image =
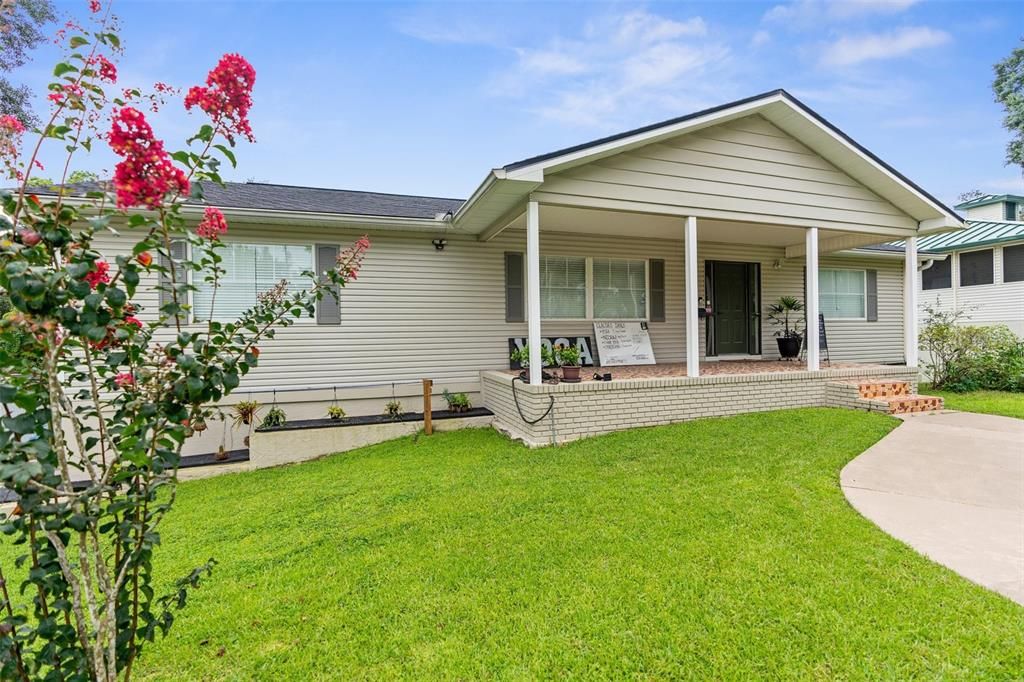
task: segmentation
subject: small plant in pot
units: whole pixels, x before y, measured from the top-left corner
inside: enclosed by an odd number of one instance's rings
[[[447,404],[449,412],[460,413],[465,412],[471,408],[471,403],[466,393],[451,393],[449,390],[445,389],[442,394]]]
[[[515,348],[510,355],[511,362],[519,364],[523,371],[520,372],[520,377],[525,383],[529,381],[527,369],[529,368],[529,350],[528,346],[524,346]],[[542,344],[540,349],[543,367],[554,366],[556,362],[554,354],[549,346]],[[546,372],[542,374],[542,381],[551,378]]]
[[[391,400],[385,404],[385,416],[397,421],[402,416],[403,408],[401,402],[397,400]]]
[[[332,405],[327,408],[327,413],[329,418],[333,420],[343,420],[346,416],[344,409],[340,406],[336,405]]]
[[[562,372],[562,381],[569,383],[577,383],[581,381],[580,374],[580,359],[581,355],[580,348],[574,345],[561,345],[555,350],[555,355]]]
[[[280,408],[275,405],[270,408],[264,417],[260,425],[261,428],[266,428],[282,426],[286,423],[287,419],[286,413]]]
[[[780,356],[784,359],[793,359],[799,356],[803,335],[796,326],[802,317],[804,305],[800,300],[794,297],[786,296],[780,298],[768,308],[768,320],[778,328],[774,333],[777,339]]]
[[[252,426],[256,420],[257,415],[262,405],[258,401],[250,400],[237,402],[232,408],[233,418],[233,426],[236,428],[246,427],[247,433],[243,441],[245,446],[249,448]]]

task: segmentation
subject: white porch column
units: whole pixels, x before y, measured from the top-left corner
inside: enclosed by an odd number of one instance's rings
[[[908,367],[918,367],[918,311],[917,252],[917,237],[910,237],[905,240],[904,289],[904,320],[905,342],[905,362]]]
[[[686,364],[688,377],[698,377],[700,373],[699,358],[699,332],[697,272],[698,267],[696,217],[686,217],[685,232],[685,283],[686,317],[685,323],[686,335]]]
[[[527,267],[527,285],[526,289],[528,334],[527,339],[529,354],[529,379],[531,384],[538,385],[542,382],[541,333],[541,310],[539,240],[539,204],[535,201],[528,201],[526,215],[527,231],[527,247],[526,251]]]
[[[818,228],[812,227],[806,231],[806,277],[807,281],[805,306],[807,317],[807,329],[805,330],[807,367],[807,371],[818,371],[820,367],[819,326],[819,273]]]

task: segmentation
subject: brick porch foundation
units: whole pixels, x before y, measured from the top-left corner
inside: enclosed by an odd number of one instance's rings
[[[811,373],[793,363],[742,363],[764,368],[769,364],[786,365],[786,369],[751,373],[721,371],[711,374],[690,378],[685,376],[685,365],[669,366],[674,374],[653,374],[661,365],[612,369],[613,382],[587,381],[576,384],[544,384],[536,386],[515,381],[515,396],[526,419],[532,421],[544,414],[553,400],[552,410],[535,424],[527,424],[520,415],[513,395],[512,372],[486,371],[481,374],[484,405],[495,414],[494,427],[532,446],[566,442],[589,436],[636,427],[658,425],[701,418],[799,407],[832,406],[892,412],[892,398],[916,399],[917,370],[901,366],[857,365],[835,366]],[[899,396],[879,396],[869,387],[882,385],[901,386]],[[592,377],[594,370],[584,368],[584,374]],[[705,363],[724,366],[728,363]]]

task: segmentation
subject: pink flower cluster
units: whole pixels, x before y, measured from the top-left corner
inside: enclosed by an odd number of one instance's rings
[[[367,236],[364,235],[355,242],[352,246],[347,248],[340,253],[337,259],[337,271],[347,280],[355,280],[361,267],[366,251],[370,248],[371,244]]]
[[[215,68],[209,72],[206,81],[207,87],[197,86],[190,88],[185,99],[185,106],[188,111],[197,106],[210,116],[216,126],[220,128],[233,144],[235,135],[241,135],[251,142],[255,142],[248,117],[252,102],[252,91],[255,81],[255,68],[239,54],[226,54],[220,60]]]
[[[96,13],[100,12],[102,8],[101,3],[97,0],[89,0],[89,8],[92,13]]]
[[[95,269],[84,275],[84,280],[89,284],[90,288],[95,289],[101,283],[109,283],[110,279],[109,272],[109,264],[103,260],[98,260],[94,263]]]
[[[99,79],[104,80],[111,83],[115,83],[117,79],[117,70],[115,65],[105,57],[101,55],[97,55],[93,60],[94,63],[99,65],[97,70]]]
[[[214,207],[207,207],[204,212],[204,216],[197,226],[196,231],[197,235],[203,238],[214,240],[227,232],[228,226],[225,218],[222,212],[218,209]]]
[[[0,131],[6,134],[12,135],[24,133],[26,129],[20,120],[11,115],[0,116]]]
[[[189,182],[183,171],[174,166],[161,141],[155,139],[152,129],[141,112],[131,107],[123,107],[114,114],[112,127],[107,139],[113,151],[124,158],[116,165],[113,179],[119,208],[123,209],[135,206],[156,207],[170,192],[177,192],[184,195],[189,193]]]
[[[133,375],[128,372],[120,372],[114,378],[114,383],[120,388],[130,387],[134,385],[135,381]]]

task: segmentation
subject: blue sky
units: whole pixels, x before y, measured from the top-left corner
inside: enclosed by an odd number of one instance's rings
[[[951,202],[965,189],[1024,193],[1020,169],[1003,165],[1007,136],[991,94],[992,65],[1020,44],[1024,31],[1024,2],[935,2],[906,0],[847,2],[800,0],[794,2],[542,3],[180,2],[115,0],[115,12],[122,18],[125,53],[119,65],[122,81],[149,87],[158,79],[182,87],[200,82],[223,52],[241,52],[258,70],[252,121],[258,143],[240,145],[238,170],[225,174],[234,179],[466,198],[490,167],[782,86],[941,199]],[[171,150],[201,122],[173,103],[152,121]],[[56,53],[47,46],[16,77],[42,90]],[[102,151],[81,165],[102,172],[114,164]],[[57,5],[64,12],[84,15],[84,1]],[[55,168],[55,153],[43,158]]]

